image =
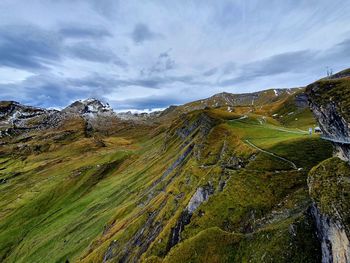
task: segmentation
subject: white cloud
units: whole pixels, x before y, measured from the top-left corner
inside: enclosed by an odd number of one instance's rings
[[[13,68],[9,67],[0,67],[0,84],[14,84],[19,83],[23,81],[29,77],[34,75],[33,73],[23,70]]]

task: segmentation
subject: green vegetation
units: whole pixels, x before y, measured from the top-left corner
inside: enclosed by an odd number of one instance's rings
[[[9,139],[0,149],[0,262],[100,262],[105,259],[111,262],[125,261],[158,262],[318,262],[320,253],[314,230],[307,211],[311,201],[307,188],[307,173],[315,165],[331,156],[331,145],[315,136],[309,136],[299,129],[314,121],[307,113],[302,121],[284,124],[270,116],[290,96],[286,93],[279,97],[271,90],[260,96],[261,103],[270,102],[270,108],[264,104],[249,113],[250,107],[241,106],[229,113],[224,107],[194,110],[176,117],[177,108],[171,111],[171,117],[162,116],[162,124],[127,124],[113,133],[104,131],[86,134],[82,119],[68,119],[61,127],[43,132],[36,131]],[[206,200],[195,210],[179,233],[180,242],[173,247],[168,246],[175,228],[193,196],[200,187],[210,189]]]
[[[314,87],[313,92],[310,92],[310,96],[312,96],[313,103],[321,106],[326,106],[330,101],[334,102],[337,107],[339,114],[345,118],[347,122],[350,122],[350,110],[349,112],[350,104],[350,78],[342,78],[340,79],[327,79],[321,80],[312,84],[308,88],[309,90]]]
[[[271,115],[277,120],[284,126],[288,127],[304,129],[306,130],[310,127],[316,126],[316,123],[312,113],[308,105],[307,97],[305,95],[305,89],[300,89],[294,93],[283,101],[280,102],[277,106],[273,108]]]
[[[346,223],[348,227],[350,223],[350,167],[348,163],[343,161],[336,157],[333,157],[322,162],[311,170],[309,176],[310,193],[316,202],[322,213],[332,217],[337,215],[342,217],[342,221]]]
[[[163,262],[175,263],[186,262],[232,262],[234,258],[235,252],[237,250],[237,246],[242,236],[226,232],[216,227],[213,228],[209,228],[200,232],[199,234],[181,243],[170,252]]]
[[[307,133],[296,129],[286,128],[282,126],[271,123],[271,120],[260,117],[255,118],[249,118],[241,120],[233,121],[229,122],[229,125],[234,129],[236,134],[243,140],[248,140],[260,147],[270,147],[280,142],[292,139],[308,137]]]

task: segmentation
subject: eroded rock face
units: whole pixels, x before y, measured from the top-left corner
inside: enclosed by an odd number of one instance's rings
[[[23,105],[17,102],[11,101],[0,101],[0,137],[7,136],[15,135],[29,130],[35,130],[44,129],[50,127],[54,127],[59,121],[60,117],[58,111],[54,110],[49,110]]]
[[[182,240],[180,236],[186,225],[187,225],[191,222],[191,218],[193,214],[198,208],[201,204],[209,199],[209,196],[214,194],[214,188],[211,184],[210,182],[206,185],[198,188],[191,198],[188,204],[184,210],[181,214],[175,226],[172,228],[168,244],[167,245],[167,251],[168,251],[178,243]]]
[[[323,138],[332,142],[335,148],[335,157],[327,160],[312,169],[309,174],[308,179],[309,192],[314,201],[314,203],[311,209],[318,229],[318,236],[321,243],[322,255],[322,262],[327,263],[335,262],[337,263],[350,262],[350,224],[350,208],[349,204],[350,200],[350,135],[350,80],[349,76],[350,70],[345,71],[335,74],[330,78],[318,81],[308,86],[306,90],[309,100],[310,107],[314,114],[319,124],[323,134]]]
[[[308,86],[306,92],[308,96],[310,107],[314,114],[320,126],[324,137],[332,141],[335,147],[337,156],[343,160],[350,161],[350,111],[348,94],[350,94],[350,78],[345,75],[339,75],[342,79],[336,79],[336,78],[318,81]]]
[[[193,213],[203,202],[208,200],[209,196],[213,194],[214,192],[213,186],[209,185],[205,187],[199,187],[191,198],[186,208],[189,214],[193,214]]]
[[[300,93],[295,96],[295,104],[297,107],[298,108],[307,108],[309,106],[308,103],[308,98],[306,94],[304,93]]]
[[[313,216],[314,216],[317,227],[317,233],[321,243],[322,257],[322,263],[343,263],[350,262],[350,245],[348,237],[345,231],[345,228],[342,222],[333,219],[325,215],[321,214],[316,204],[313,204],[311,211]]]
[[[349,241],[350,233],[350,184],[350,167],[348,163],[335,157],[324,161],[310,171],[308,179],[309,192],[314,201],[311,211],[318,229],[318,236],[321,244],[322,254],[322,262],[326,263],[333,262],[350,262],[350,245]]]

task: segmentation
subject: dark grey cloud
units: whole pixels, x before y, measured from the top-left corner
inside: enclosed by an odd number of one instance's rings
[[[128,85],[126,82],[117,80],[107,75],[103,76],[96,74],[83,78],[66,78],[53,75],[40,74],[29,77],[21,83],[11,84],[0,84],[0,91],[1,89],[0,99],[8,99],[31,105],[43,107],[56,107],[61,108],[67,106],[71,101],[90,97],[101,98],[105,95],[117,89],[122,86]]]
[[[206,77],[214,75],[216,72],[217,74],[218,69],[219,68],[216,67],[212,68],[208,70],[203,73],[203,76],[207,76]]]
[[[112,92],[116,92],[119,89],[128,88],[134,86],[153,89],[159,89],[162,87],[176,83],[188,83],[193,81],[193,77],[189,76],[185,76],[166,78],[162,78],[158,77],[145,79],[120,79],[116,77],[111,77],[109,74],[103,75],[97,73],[81,78],[67,78],[54,75],[40,74],[32,76],[22,82],[14,84],[0,84],[0,99],[13,100],[23,103],[43,107],[56,107],[60,108],[64,107],[73,100],[91,97],[100,98],[104,97]],[[174,97],[162,97],[152,96],[148,98],[144,99],[133,99],[116,103],[117,109],[128,109],[132,108],[139,109],[157,107],[165,107],[166,105],[183,102],[185,98],[183,96],[180,100]]]
[[[335,60],[337,64],[341,63],[346,65],[349,66],[350,56],[350,38],[348,38],[335,45],[331,48],[322,53],[318,59],[319,61],[317,62],[320,62],[330,67],[335,66]]]
[[[160,89],[175,83],[182,83],[187,85],[191,85],[198,84],[198,82],[195,78],[195,76],[189,75],[184,75],[180,76],[162,76],[164,77],[157,76],[153,76],[146,78],[141,78],[133,80],[130,82],[134,85],[141,86],[154,89]]]
[[[141,76],[146,76],[148,77],[162,73],[164,74],[165,73],[170,70],[174,69],[176,66],[175,60],[171,58],[170,54],[170,50],[165,52],[160,53],[156,61],[150,68],[144,69],[141,70]]]
[[[309,72],[313,74],[325,72],[326,67],[331,67],[338,66],[338,70],[349,66],[350,56],[350,39],[346,39],[326,50],[322,51],[316,49],[312,50],[305,50],[292,52],[288,52],[272,56],[262,60],[256,61],[243,65],[239,68],[241,73],[234,77],[220,82],[219,84],[223,86],[228,86],[251,81],[264,77],[272,77],[281,74],[295,74]],[[334,61],[338,61],[336,65],[334,65]]]
[[[328,0],[288,0],[282,1],[274,0],[269,2],[258,0],[187,1],[91,0],[32,0],[28,1],[0,1],[0,99],[13,99],[39,106],[64,106],[72,100],[92,96],[122,101],[133,96],[144,96],[144,98],[123,103],[130,108],[162,107],[166,104],[180,103],[225,91],[239,93],[274,87],[291,87],[304,85],[325,75],[327,66],[333,68],[334,72],[349,66],[350,56],[350,40],[345,38],[349,36],[350,4],[344,0],[333,0],[331,12]]]
[[[64,27],[59,30],[59,34],[67,38],[75,38],[79,39],[86,38],[95,38],[100,39],[106,37],[111,37],[112,35],[107,29],[94,27],[88,28],[90,27],[86,27],[80,26],[82,27],[76,26],[67,26],[65,27]]]
[[[263,77],[271,76],[284,73],[300,72],[305,70],[308,66],[312,64],[318,52],[307,50],[302,50],[304,51],[288,52],[272,56],[262,60],[256,61],[243,65],[240,69],[242,74],[233,78],[222,81],[220,84],[224,86],[229,85],[238,84],[244,82],[251,81],[258,78]]]
[[[71,100],[78,99],[82,95],[80,90],[75,87],[71,86],[67,80],[53,76],[36,75],[31,77],[27,79],[23,82],[19,84],[1,84],[0,89],[7,99],[18,101],[22,103],[36,106],[45,107],[62,107],[67,105]],[[15,90],[17,94],[13,94],[12,90]]]
[[[127,63],[121,59],[110,50],[98,48],[91,45],[91,44],[83,42],[79,42],[66,48],[68,54],[72,56],[77,58],[94,62],[100,62],[105,63],[109,62],[122,67],[126,67]]]
[[[111,63],[125,68],[128,64],[120,58],[109,49],[95,46],[89,42],[79,41],[88,38],[97,38],[99,42],[103,37],[110,36],[109,32],[103,29],[74,27],[70,28],[64,28],[58,31],[48,31],[36,26],[30,25],[10,25],[0,27],[0,66],[4,66],[33,71],[42,70],[47,70],[48,67],[59,63],[65,57],[73,57],[89,61],[103,63]],[[77,43],[65,45],[64,38],[71,37],[80,42]]]
[[[46,31],[38,27],[21,25],[9,25],[0,27],[0,65],[22,69],[43,69],[49,64],[60,59],[62,48],[60,35]]]
[[[133,41],[137,44],[139,44],[145,41],[153,40],[154,39],[160,36],[159,34],[153,32],[147,25],[142,23],[137,23],[139,24],[136,24],[131,34],[131,37]]]

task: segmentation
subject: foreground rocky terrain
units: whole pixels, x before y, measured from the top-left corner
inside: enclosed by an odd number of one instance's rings
[[[179,106],[173,106],[160,113],[134,115],[130,113],[116,114],[107,104],[91,99],[75,102],[61,111],[40,109],[11,102],[0,102],[0,193],[0,262],[345,262],[349,262],[349,196],[350,192],[349,143],[349,104],[350,88],[348,70],[319,81],[305,88],[285,90],[270,90],[249,94],[220,93],[209,98]],[[316,135],[309,136],[307,128],[317,126],[318,122],[326,139]]]
[[[349,205],[350,179],[350,169],[349,165],[350,159],[350,117],[349,113],[350,99],[350,70],[346,70],[334,75],[331,79],[323,79],[308,86],[307,93],[310,100],[310,106],[318,121],[323,132],[323,137],[334,145],[334,155],[335,157],[324,161],[312,169],[309,175],[308,182],[310,193],[314,201],[312,209],[317,225],[318,235],[321,240],[323,262],[350,262],[350,244],[349,240],[350,234],[350,209]]]

